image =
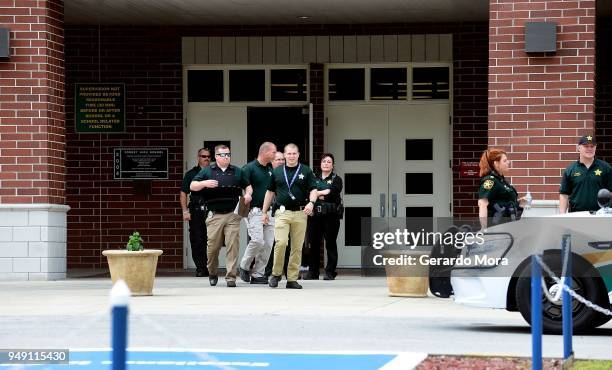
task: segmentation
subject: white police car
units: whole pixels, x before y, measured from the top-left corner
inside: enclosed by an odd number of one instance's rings
[[[471,306],[505,309],[509,311],[519,311],[528,323],[531,319],[530,277],[531,273],[531,257],[534,253],[543,255],[543,260],[557,276],[561,276],[562,267],[561,246],[563,235],[571,235],[572,257],[572,271],[571,288],[577,293],[601,307],[610,309],[612,294],[612,209],[603,208],[595,214],[583,212],[543,217],[525,217],[518,221],[510,222],[488,228],[484,235],[485,243],[469,245],[461,251],[460,256],[468,261],[453,267],[450,273],[450,280],[455,302]],[[543,273],[545,285],[550,295],[542,294],[543,320],[544,331],[548,333],[560,333],[562,329],[562,316],[560,287],[552,278]],[[580,332],[603,325],[612,318],[596,311],[574,299],[572,303],[574,330]]]

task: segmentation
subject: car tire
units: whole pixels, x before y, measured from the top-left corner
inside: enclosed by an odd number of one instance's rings
[[[608,298],[602,281],[593,267],[581,258],[573,258],[572,278],[572,289],[590,301],[602,306]],[[531,261],[522,270],[516,286],[516,300],[519,311],[526,321],[531,325]],[[603,324],[601,314],[574,299],[572,303],[573,319],[573,332],[578,333],[587,331]],[[551,302],[542,293],[542,316],[543,332],[549,334],[562,334],[562,322],[561,305]],[[545,254],[543,260],[557,276],[561,276],[561,269],[560,253]],[[543,273],[546,286],[550,287],[554,284],[554,280]]]

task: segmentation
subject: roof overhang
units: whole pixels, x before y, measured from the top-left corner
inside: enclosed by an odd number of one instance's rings
[[[477,21],[486,21],[488,17],[488,0],[305,0],[65,0],[65,23],[69,25],[251,25],[347,24],[402,23]]]

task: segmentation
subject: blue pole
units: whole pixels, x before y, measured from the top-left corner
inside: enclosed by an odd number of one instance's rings
[[[541,272],[541,267],[536,259],[536,255],[533,254],[531,264],[531,309],[532,307],[531,316],[532,338],[532,370],[542,370],[542,311]]]
[[[126,306],[122,307],[112,307],[112,370],[125,370],[127,339],[127,313],[128,311]]]
[[[126,370],[127,329],[128,303],[131,292],[123,280],[118,280],[113,287],[111,292],[112,333],[112,370]]]
[[[563,332],[564,354],[564,361],[568,360],[573,354],[572,342],[573,330],[572,303],[572,298],[566,290],[563,290],[562,297],[562,322]],[[562,244],[563,268],[563,284],[566,286],[571,287],[572,275],[571,246],[571,235],[564,235]]]

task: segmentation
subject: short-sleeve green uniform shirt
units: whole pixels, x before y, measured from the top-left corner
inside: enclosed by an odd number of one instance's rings
[[[569,212],[590,211],[596,211],[600,208],[597,202],[597,194],[600,189],[605,188],[612,191],[612,170],[609,164],[596,158],[588,170],[585,165],[578,160],[569,165],[563,173],[559,192],[569,196]]]
[[[268,189],[276,194],[276,203],[283,206],[289,210],[298,208],[307,204],[309,196],[311,190],[316,189],[316,179],[314,174],[310,168],[302,163],[294,167],[289,167],[285,165],[275,168],[272,173],[272,177]],[[295,180],[291,187],[291,193],[295,199],[291,197],[287,183],[291,183],[295,175]],[[286,174],[287,179],[285,179],[285,168]]]
[[[245,165],[242,169],[244,176],[253,188],[252,200],[251,205],[254,207],[262,208],[266,191],[268,188],[272,175],[273,167],[269,164],[263,165],[256,159]]]
[[[478,197],[480,199],[487,198],[489,203],[487,208],[488,212],[488,217],[492,217],[496,213],[495,206],[496,204],[502,207],[512,206],[516,211],[518,208],[518,194],[513,186],[508,183],[503,176],[500,175],[495,172],[491,172],[487,175],[481,177]]]

